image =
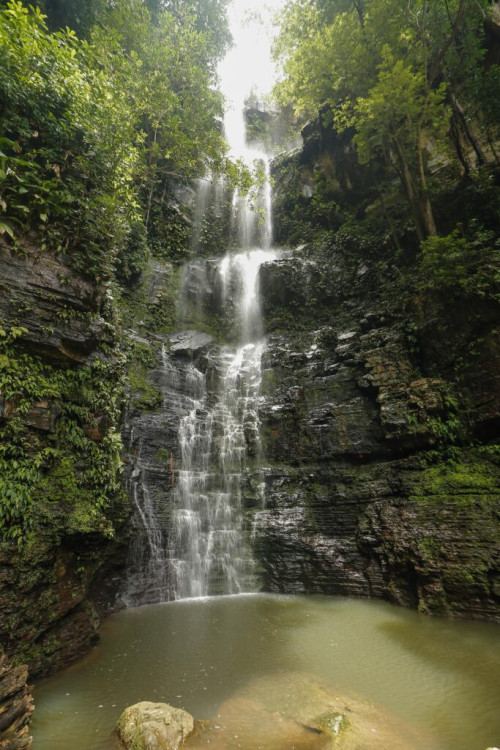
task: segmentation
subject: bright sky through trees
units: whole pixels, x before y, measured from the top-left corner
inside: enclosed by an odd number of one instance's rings
[[[244,0],[233,0],[228,9],[230,27],[234,42],[233,46],[219,66],[221,89],[228,102],[228,109],[225,120],[226,133],[233,155],[241,155],[246,147],[242,141],[244,133],[241,127],[241,119],[244,103],[249,94],[253,93],[259,98],[269,93],[276,76],[275,67],[271,58],[271,47],[273,36],[277,30],[272,23],[274,14],[283,7],[285,0],[254,0],[251,4]]]

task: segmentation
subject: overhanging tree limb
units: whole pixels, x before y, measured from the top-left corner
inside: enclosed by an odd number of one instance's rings
[[[452,26],[451,32],[440,49],[436,58],[436,59],[430,68],[427,75],[429,85],[432,85],[438,76],[441,69],[442,62],[448,50],[460,31],[465,16],[466,4],[467,0],[460,0],[459,6],[455,20]]]

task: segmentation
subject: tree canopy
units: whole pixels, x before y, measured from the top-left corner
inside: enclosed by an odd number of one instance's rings
[[[492,146],[487,156],[481,139],[492,145],[498,134],[499,121],[491,110],[491,103],[500,99],[499,66],[486,67],[483,63],[484,24],[490,12],[489,0],[447,0],[437,3],[415,0],[402,3],[398,0],[294,0],[284,9],[282,30],[274,51],[282,65],[283,77],[276,90],[282,103],[292,104],[299,118],[316,117],[320,107],[324,106],[337,130],[353,127],[360,162],[383,159],[399,177],[412,213],[418,236],[421,240],[437,232],[428,188],[429,166],[443,160],[459,162],[463,170],[497,157]],[[453,143],[448,136],[449,132],[456,134]]]
[[[43,244],[68,253],[73,265],[97,276],[109,275],[116,256],[141,224],[146,230],[153,196],[164,193],[169,179],[176,176],[187,180],[224,159],[225,146],[220,127],[222,100],[215,86],[215,64],[229,41],[223,11],[227,0],[207,0],[189,3],[117,0],[113,5],[96,0],[85,0],[86,4],[43,0],[48,19],[39,7],[29,8],[17,0],[9,0],[0,11],[0,204],[0,232],[14,237],[33,228],[42,234]],[[83,37],[67,26],[77,28]]]

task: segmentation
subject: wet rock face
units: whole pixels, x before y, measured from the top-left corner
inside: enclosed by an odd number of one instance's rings
[[[49,674],[81,656],[95,640],[99,619],[97,609],[105,610],[116,594],[118,570],[125,564],[124,542],[119,535],[128,512],[123,492],[105,494],[105,511],[98,510],[94,495],[82,478],[88,466],[84,456],[71,446],[63,430],[70,421],[82,444],[105,459],[105,444],[112,428],[116,428],[117,415],[108,404],[100,403],[95,384],[106,384],[109,401],[119,388],[115,331],[106,318],[106,287],[82,277],[65,265],[63,258],[30,244],[15,252],[0,241],[0,327],[3,333],[16,332],[14,344],[3,358],[3,374],[12,359],[30,382],[24,390],[22,381],[17,393],[0,393],[0,426],[5,457],[18,459],[22,471],[31,460],[38,471],[29,488],[29,523],[21,516],[23,543],[9,535],[9,524],[3,516],[0,549],[0,641],[10,656],[28,664],[31,675]],[[80,375],[82,385],[70,391],[70,376]],[[5,482],[12,482],[15,491],[19,477],[9,475]],[[95,378],[92,368],[97,361],[99,373]]]
[[[104,301],[105,287],[83,279],[57,258],[34,247],[27,247],[23,253],[15,253],[0,241],[0,318],[5,327],[21,325],[25,330],[20,338],[31,350],[61,361],[86,362],[101,342],[112,343],[112,329],[100,315]]]
[[[253,512],[255,545],[263,571],[264,589],[276,592],[312,592],[383,597],[425,611],[500,620],[499,561],[493,540],[499,532],[498,500],[499,468],[486,451],[456,448],[452,464],[439,451],[454,435],[467,433],[470,440],[493,434],[500,404],[497,367],[486,368],[498,355],[493,329],[499,313],[490,306],[477,307],[474,317],[464,313],[464,300],[454,300],[461,313],[445,300],[416,301],[410,329],[408,312],[375,294],[368,273],[364,283],[357,268],[350,272],[340,262],[330,275],[329,311],[325,311],[323,291],[328,271],[317,261],[295,255],[264,266],[261,271],[268,344],[264,355],[260,410],[264,470],[259,474],[249,472],[245,505]],[[460,352],[465,360],[458,377],[453,365]],[[255,489],[259,481],[264,482],[264,504]],[[463,356],[474,339],[474,354]],[[429,464],[427,456],[437,448],[438,454]]]
[[[462,399],[467,406],[471,427],[478,438],[487,440],[497,437],[500,431],[500,340],[496,332],[500,315],[500,302],[479,297],[471,299],[459,298],[452,305],[445,297],[434,292],[413,300],[410,313],[414,315],[418,328],[418,343],[426,369],[442,372],[447,379],[458,379]]]
[[[332,113],[325,107],[316,121],[310,121],[302,130],[302,147],[290,152],[285,152],[276,157],[271,164],[271,173],[275,182],[273,200],[274,235],[277,242],[281,244],[288,241],[299,216],[303,231],[294,235],[297,241],[302,243],[313,226],[321,226],[327,229],[336,229],[341,223],[341,212],[347,208],[355,215],[363,215],[365,207],[377,199],[379,180],[383,179],[386,168],[383,163],[364,166],[359,163],[353,140],[354,131],[349,128],[338,134],[332,126]],[[323,212],[314,206],[313,197],[319,198],[319,202],[330,206]]]
[[[274,460],[289,460],[296,463],[322,460],[336,456],[354,457],[383,453],[382,434],[378,421],[376,405],[356,383],[349,361],[353,355],[347,353],[343,337],[348,333],[337,332],[333,338],[339,342],[333,350],[324,341],[325,332],[331,336],[331,331],[321,330],[299,336],[299,340],[292,342],[288,335],[274,335],[269,338],[263,365],[264,396],[261,408],[262,431],[267,455]]]
[[[456,447],[452,464],[442,448],[461,433],[470,441],[491,434],[498,412],[498,368],[488,371],[487,363],[496,359],[493,308],[477,306],[475,315],[467,315],[464,300],[417,299],[405,310],[397,293],[390,293],[391,269],[384,277],[360,261],[331,258],[325,263],[305,251],[289,252],[260,268],[260,288],[268,344],[263,356],[259,404],[260,440],[249,429],[246,434],[248,462],[242,494],[246,528],[251,531],[264,590],[286,593],[324,593],[384,598],[425,611],[500,620],[500,589],[495,537],[498,533],[498,467],[487,452]],[[168,571],[168,533],[176,473],[181,465],[179,422],[188,412],[195,393],[189,374],[193,363],[206,377],[208,390],[216,391],[218,375],[213,356],[214,341],[208,335],[191,330],[157,338],[147,376],[158,397],[149,409],[131,408],[123,434],[128,449],[127,477],[130,487],[145,487],[161,516],[165,553],[161,565]],[[200,289],[209,314],[219,296],[210,260],[193,266],[185,302],[194,306]],[[158,601],[158,592],[137,578],[137,594]],[[148,548],[135,528],[137,547]],[[171,596],[167,575],[162,596]],[[162,341],[170,355],[162,360]],[[463,356],[474,339],[473,354]],[[438,455],[428,463],[427,457],[433,450]],[[131,602],[135,598],[132,570]],[[454,365],[462,357],[460,373]]]
[[[182,453],[178,437],[180,421],[190,413],[200,385],[193,378],[194,372],[193,357],[200,370],[205,364],[212,340],[209,335],[187,330],[170,336],[158,337],[152,350],[153,354],[146,373],[147,382],[156,390],[159,400],[151,405],[137,399],[133,393],[123,426],[122,434],[127,453],[124,478],[135,507],[148,507],[149,521],[155,528],[155,555],[151,550],[152,543],[139,510],[133,515],[128,568],[122,587],[125,603],[134,605],[162,601],[173,598],[171,565],[169,561],[169,533],[172,523],[171,516],[177,473],[182,464]]]
[[[212,344],[214,343],[213,337],[207,334],[194,331],[185,331],[176,334],[170,338],[170,351],[172,355],[184,357],[191,360],[194,356],[198,356]]]
[[[29,725],[34,708],[31,689],[27,684],[28,671],[25,666],[13,667],[3,652],[0,656],[0,747],[4,750],[26,750],[32,747],[32,739],[29,734]]]
[[[79,658],[98,640],[97,629],[100,623],[100,618],[96,607],[89,597],[89,591],[98,569],[108,553],[96,537],[93,541],[73,538],[73,549],[69,549],[71,542],[57,546],[40,541],[38,551],[34,552],[30,561],[21,560],[14,549],[0,552],[0,568],[2,575],[2,584],[0,590],[0,635],[2,642],[10,653],[20,654],[29,664],[31,674],[42,676],[62,668]]]

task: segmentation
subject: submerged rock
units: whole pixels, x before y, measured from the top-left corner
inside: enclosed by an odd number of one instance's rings
[[[415,750],[424,746],[430,750],[437,748],[431,737],[423,737],[410,727],[366,701],[339,693],[330,686],[309,675],[300,673],[280,673],[258,678],[234,694],[220,706],[216,721],[201,723],[185,747],[194,750],[210,745],[211,749],[237,750],[331,750]]]
[[[194,719],[190,714],[180,708],[176,708],[164,703],[155,703],[143,701],[127,708],[120,717],[117,727],[117,733],[127,750],[177,750],[192,733],[194,728]]]

